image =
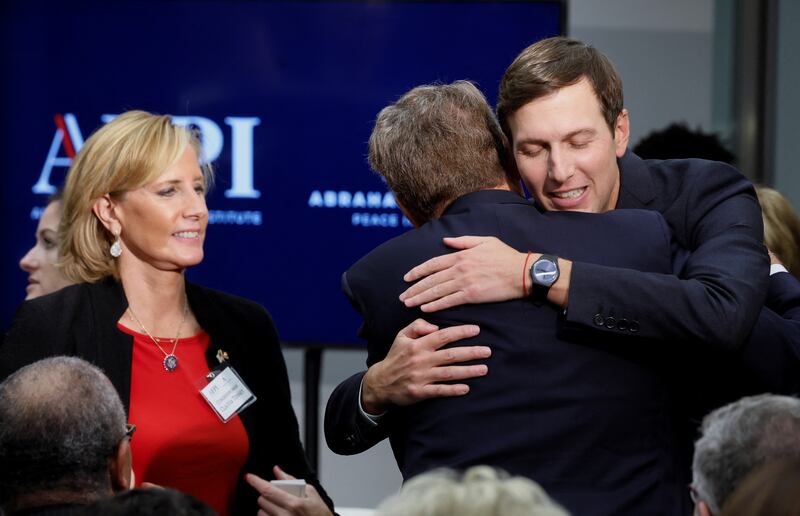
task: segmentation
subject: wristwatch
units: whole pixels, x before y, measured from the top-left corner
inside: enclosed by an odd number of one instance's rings
[[[542,254],[533,264],[530,270],[530,275],[532,286],[531,295],[534,300],[540,303],[545,303],[549,289],[558,280],[560,273],[558,263],[558,257],[554,255]]]

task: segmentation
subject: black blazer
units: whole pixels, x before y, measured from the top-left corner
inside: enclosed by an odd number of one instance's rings
[[[678,277],[648,274],[590,263],[579,262],[573,264],[567,321],[592,327],[597,314],[639,320],[639,335],[666,340],[688,339],[709,344],[717,350],[732,351],[742,345],[752,328],[764,303],[768,283],[769,261],[763,242],[763,227],[760,207],[751,183],[732,167],[723,163],[696,159],[666,160],[643,160],[629,151],[618,161],[621,183],[617,209],[640,209],[655,210],[663,214],[679,245],[691,252]],[[597,326],[595,330],[614,333],[622,331],[615,327]]]
[[[337,453],[357,453],[388,435],[404,479],[438,466],[463,467],[486,463],[535,480],[574,514],[686,514],[690,507],[686,488],[689,466],[677,462],[685,457],[685,443],[675,442],[672,430],[675,426],[669,393],[661,376],[659,346],[613,333],[602,334],[561,326],[562,312],[549,305],[537,306],[527,299],[458,307],[424,315],[417,309],[406,309],[397,298],[407,286],[401,277],[411,267],[431,257],[453,251],[442,244],[442,236],[493,235],[519,250],[547,252],[574,260],[593,260],[602,265],[640,269],[667,275],[673,273],[669,231],[660,213],[623,210],[601,215],[578,213],[540,213],[527,201],[512,192],[491,190],[467,194],[450,205],[442,217],[377,247],[343,275],[343,288],[365,320],[359,334],[368,341],[368,366],[384,357],[398,331],[419,316],[441,326],[469,323],[480,325],[481,335],[454,345],[484,344],[492,347],[488,376],[471,380],[468,396],[428,400],[406,407],[394,407],[374,428],[358,413],[358,395],[361,373],[342,382],[332,394],[325,414],[325,432],[330,448]]]
[[[767,301],[746,344],[741,350],[742,362],[750,373],[755,376],[755,382],[760,387],[759,392],[772,392],[797,396],[800,395],[800,282],[789,273],[778,273],[770,276]]]
[[[249,437],[250,453],[241,473],[251,472],[267,479],[273,479],[272,466],[278,464],[286,471],[313,484],[330,507],[332,502],[320,485],[315,473],[308,465],[299,437],[298,425],[291,403],[288,378],[276,328],[269,314],[258,304],[245,299],[195,285],[187,282],[186,291],[189,303],[200,325],[210,336],[210,344],[206,357],[210,368],[219,365],[216,356],[218,348],[227,351],[230,362],[257,397],[257,401],[239,415]],[[131,336],[119,330],[115,325],[128,306],[121,284],[111,279],[92,284],[84,283],[23,303],[20,307],[0,351],[0,381],[21,367],[40,359],[56,355],[71,355],[81,357],[103,369],[116,388],[127,410],[130,402],[130,384],[133,341]],[[237,488],[234,513],[250,515],[257,513],[256,491],[245,482],[242,474]]]
[[[702,392],[702,397],[696,391],[691,399],[703,404],[695,410],[697,420],[709,410],[734,401],[744,396],[768,392],[795,396],[800,395],[800,282],[789,273],[779,273],[770,276],[767,299],[749,336],[740,348],[731,352],[709,350],[705,349],[694,355],[689,372],[696,377],[694,390]]]

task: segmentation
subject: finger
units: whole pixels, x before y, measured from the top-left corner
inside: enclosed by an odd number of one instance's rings
[[[462,236],[460,237],[447,237],[443,238],[444,244],[451,248],[460,249],[468,249],[489,241],[495,237]]]
[[[163,486],[156,484],[148,482],[143,482],[140,487],[147,489],[163,489]]]
[[[273,468],[273,472],[277,479],[284,480],[296,480],[296,478],[290,474],[286,473],[280,466],[276,465]]]
[[[469,392],[469,386],[465,384],[428,384],[421,390],[422,394],[420,399],[425,399],[443,397],[452,397],[463,396]]]
[[[491,356],[491,348],[484,346],[466,346],[462,347],[456,347],[435,351],[434,356],[433,363],[435,367],[474,360],[478,360],[487,358]]]
[[[245,478],[246,482],[259,492],[261,494],[262,494],[271,487],[269,482],[256,475],[251,473],[246,473]]]
[[[270,514],[281,513],[275,509],[287,510],[291,512],[295,508],[301,505],[303,499],[286,492],[266,481],[266,485],[259,489],[260,495],[258,501],[259,506]]]
[[[457,254],[459,253],[451,253],[432,258],[421,264],[413,268],[403,276],[405,281],[410,282],[448,268],[455,264],[458,259]]]
[[[404,302],[405,300],[448,280],[451,279],[452,274],[447,274],[451,270],[450,268],[437,272],[426,277],[411,285],[404,291],[400,294],[399,298],[401,302]]]
[[[420,340],[420,344],[426,347],[432,351],[437,350],[447,344],[467,338],[473,337],[479,334],[480,330],[479,326],[475,325],[459,325],[441,329],[423,337]]]
[[[425,336],[438,330],[438,326],[435,325],[428,322],[423,319],[415,319],[412,323],[400,330],[395,340],[402,337],[410,339],[417,339]]]
[[[269,514],[262,509],[259,509],[257,516],[270,516]]]
[[[458,291],[424,304],[420,305],[420,310],[425,313],[430,313],[439,311],[456,306],[460,306],[468,303],[467,294],[462,290]]]
[[[428,277],[406,290],[401,296],[401,301],[408,307],[412,307],[433,301],[460,291],[462,282],[460,277],[454,277],[451,271],[447,270]]]
[[[285,508],[269,500],[262,496],[258,498],[259,513],[262,512],[268,516],[291,516],[293,513]]]
[[[467,366],[455,366],[437,367],[432,372],[432,379],[437,382],[444,381],[457,381],[485,376],[488,372],[488,367],[484,364],[477,364],[479,365]]]

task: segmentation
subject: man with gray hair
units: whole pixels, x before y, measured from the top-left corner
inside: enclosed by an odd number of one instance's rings
[[[486,466],[473,466],[462,474],[445,468],[432,471],[418,476],[405,483],[399,493],[383,501],[376,511],[374,516],[570,516],[567,512],[551,499],[538,483],[523,477],[512,477],[499,470]]]
[[[696,443],[693,464],[693,483],[691,488],[695,502],[695,514],[701,516],[719,515],[726,501],[746,475],[761,465],[773,460],[790,457],[800,458],[800,400],[792,397],[764,394],[745,398],[715,410],[704,418],[701,430],[701,436]]]
[[[126,425],[126,416],[117,392],[106,376],[96,367],[81,359],[72,357],[53,357],[36,362],[18,370],[0,384],[0,505],[10,515],[20,511],[29,514],[75,514],[85,505],[129,488],[131,481],[131,457],[129,441],[134,427]]]

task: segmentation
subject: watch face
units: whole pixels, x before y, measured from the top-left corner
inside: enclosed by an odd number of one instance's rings
[[[557,264],[551,260],[547,259],[538,259],[533,265],[532,271],[535,280],[538,284],[550,287],[558,278],[559,274]]]

